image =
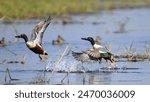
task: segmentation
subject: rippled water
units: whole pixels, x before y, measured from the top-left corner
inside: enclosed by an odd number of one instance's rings
[[[80,51],[85,50],[91,48],[90,42],[83,41],[79,38],[84,37],[91,36],[95,38],[98,34],[102,39],[102,45],[109,46],[112,53],[119,54],[126,53],[127,51],[125,47],[129,47],[133,41],[133,48],[135,48],[137,53],[145,53],[144,45],[146,44],[150,45],[150,9],[145,8],[141,9],[132,9],[120,10],[106,11],[102,11],[98,14],[89,14],[85,15],[71,16],[71,21],[69,18],[68,24],[61,24],[62,20],[56,20],[54,17],[52,22],[45,32],[43,40],[43,46],[49,55],[49,61],[39,61],[39,57],[29,50],[27,48],[22,39],[15,43],[15,33],[13,24],[8,24],[0,23],[0,38],[5,37],[9,45],[4,48],[0,48],[0,84],[76,84],[123,84],[129,84],[133,85],[140,84],[150,84],[150,62],[147,60],[140,62],[118,62],[116,67],[113,69],[109,69],[111,63],[106,63],[104,60],[101,64],[97,63],[84,63],[83,65],[75,60],[70,54],[62,59],[60,63],[58,63],[56,67],[55,64],[59,60],[60,56],[64,51],[67,45],[72,51]],[[37,22],[37,20],[33,20],[31,21],[21,21],[14,24],[19,33],[25,33],[29,36],[34,26]],[[56,39],[58,34],[64,37],[66,43],[62,46],[53,46],[51,42],[54,39]],[[128,20],[125,26],[125,32],[117,33],[119,28],[119,22],[124,22],[127,18]],[[17,60],[21,60],[24,54],[26,58],[25,64],[15,63],[6,63],[10,61],[16,60],[16,54],[17,56]],[[15,80],[9,81],[8,76],[6,82],[5,79],[6,71],[7,67],[10,71],[11,77],[20,80]],[[55,66],[55,72],[50,72],[54,67]],[[44,72],[45,68],[46,68],[50,71]],[[87,73],[83,73],[83,69],[85,69]],[[46,80],[46,83],[41,81]],[[42,83],[35,83],[40,81]]]

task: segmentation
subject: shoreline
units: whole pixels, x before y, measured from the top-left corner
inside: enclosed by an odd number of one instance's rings
[[[104,9],[102,11],[102,9],[96,12],[84,13],[69,14],[64,16],[65,15],[60,16],[52,15],[53,21],[52,23],[57,24],[57,23],[61,23],[65,22],[70,24],[71,22],[71,24],[74,23],[72,24],[77,23],[83,23],[79,21],[75,21],[71,18],[74,16],[82,16],[95,15],[105,12],[113,11],[118,10],[129,10],[144,9],[150,9],[150,7],[136,7],[134,8],[125,8],[113,9],[109,10],[108,8],[108,10]],[[43,19],[47,16],[50,16],[48,15],[44,15],[46,16],[39,17],[32,19],[34,18],[22,19],[17,19],[5,16],[0,18],[0,23],[10,24],[13,23],[35,23],[39,22],[39,20]]]

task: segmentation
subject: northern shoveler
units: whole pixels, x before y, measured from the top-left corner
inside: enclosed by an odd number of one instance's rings
[[[23,38],[25,41],[25,43],[30,50],[37,54],[39,54],[39,58],[42,60],[42,57],[40,55],[44,55],[44,58],[47,59],[48,57],[48,56],[47,52],[43,49],[42,45],[42,41],[43,35],[46,29],[50,23],[51,19],[50,15],[48,18],[43,21],[39,22],[33,29],[31,36],[31,40],[29,41],[27,36],[25,35],[27,34],[22,34],[18,36],[14,36],[17,38]]]
[[[116,63],[113,56],[110,52],[106,51],[105,52],[100,50],[100,48],[104,48],[104,47],[100,45],[95,43],[94,39],[91,37],[87,37],[89,38],[80,38],[83,40],[91,41],[90,42],[93,48],[89,50],[81,52],[81,53],[76,52],[72,52],[72,54],[76,60],[78,60],[82,62],[87,62],[85,61],[93,60],[101,62],[101,61],[103,57],[106,61],[109,60],[113,63]]]
[[[62,36],[58,35],[57,39],[52,41],[52,44],[55,45],[60,45],[64,44],[64,40]]]
[[[86,51],[80,52],[72,52],[73,57],[77,60],[82,62],[86,62],[92,60],[97,61],[101,61],[101,57],[102,58],[100,53],[99,52],[99,48],[103,46],[101,46],[95,43],[94,39],[91,37],[87,37],[89,38],[81,38],[82,40],[86,40],[90,41],[93,47],[92,49]]]

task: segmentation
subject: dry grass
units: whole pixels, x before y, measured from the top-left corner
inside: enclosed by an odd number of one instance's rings
[[[5,82],[9,81],[8,82],[19,80],[19,79],[12,78],[11,73],[10,75],[10,71],[7,67],[5,77]]]
[[[113,56],[118,59],[123,58],[127,59],[127,61],[134,62],[148,60],[150,60],[150,46],[147,44],[144,45],[145,52],[141,53],[142,54],[136,53],[137,51],[133,43],[133,42],[128,46],[130,47],[126,47],[125,45],[126,52],[124,54],[118,55]]]
[[[32,84],[45,85],[49,83],[48,79],[43,75],[36,74],[38,75],[34,77],[30,83]]]

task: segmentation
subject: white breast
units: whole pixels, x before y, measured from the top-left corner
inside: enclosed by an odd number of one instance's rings
[[[93,47],[96,49],[103,48],[103,46],[96,44],[95,43]]]
[[[33,41],[29,41],[25,44],[30,48],[32,48],[36,47],[36,43],[32,42]]]
[[[106,53],[106,52],[99,50],[99,53]]]

